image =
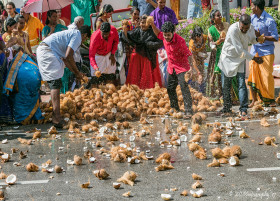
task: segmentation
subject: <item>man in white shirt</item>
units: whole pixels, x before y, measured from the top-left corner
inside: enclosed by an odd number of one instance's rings
[[[62,83],[61,79],[64,73],[64,66],[68,66],[66,67],[75,74],[76,79],[81,80],[83,76],[79,71],[74,60],[74,52],[80,47],[81,43],[85,41],[90,37],[91,33],[89,26],[83,26],[78,30],[72,29],[59,32],[55,33],[44,39],[37,49],[37,58],[39,70],[43,81],[47,81],[51,90],[51,98],[53,106],[53,110],[52,121],[55,127],[62,128],[63,126],[63,121],[60,114],[60,90]]]
[[[240,108],[240,115],[245,118],[247,116],[248,100],[248,95],[247,88],[245,82],[245,64],[246,59],[253,60],[257,63],[261,64],[263,61],[261,57],[256,57],[248,52],[248,44],[255,44],[259,41],[260,43],[263,42],[263,36],[256,38],[255,32],[253,26],[251,26],[251,18],[248,14],[243,14],[240,18],[239,22],[232,24],[229,29],[223,46],[221,55],[220,57],[219,66],[222,72],[222,83],[223,93],[224,107],[220,112],[226,114],[231,113],[232,104],[231,95],[230,89],[231,89],[232,78],[236,76],[237,77],[239,94]]]

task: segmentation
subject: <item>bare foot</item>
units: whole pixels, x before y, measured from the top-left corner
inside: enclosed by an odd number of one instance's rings
[[[255,102],[254,100],[248,107],[251,108],[254,106]]]

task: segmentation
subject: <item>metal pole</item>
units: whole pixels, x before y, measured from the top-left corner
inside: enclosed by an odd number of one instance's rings
[[[230,17],[229,4],[229,0],[217,0],[218,4],[218,8],[220,11],[223,17],[226,21],[226,22],[230,23]]]

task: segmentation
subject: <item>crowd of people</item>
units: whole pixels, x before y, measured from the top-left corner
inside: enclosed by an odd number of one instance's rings
[[[248,107],[253,107],[255,102],[260,98],[266,106],[275,106],[274,95],[274,80],[272,75],[274,58],[274,42],[278,41],[278,32],[275,20],[264,10],[265,0],[252,0],[250,5],[253,12],[252,17],[245,14],[241,16],[239,21],[231,25],[227,22],[223,22],[221,12],[215,9],[211,10],[209,18],[211,23],[209,30],[205,30],[198,26],[193,31],[190,42],[186,44],[185,39],[176,33],[176,27],[180,22],[178,14],[166,6],[166,0],[132,0],[131,19],[122,21],[122,27],[113,27],[110,22],[114,9],[110,4],[106,4],[100,9],[93,26],[95,32],[91,33],[90,26],[84,25],[84,18],[78,15],[72,24],[67,27],[59,17],[59,12],[55,10],[48,11],[45,26],[35,17],[21,10],[20,14],[15,12],[15,5],[10,2],[6,4],[7,14],[3,11],[1,17],[3,21],[3,34],[0,40],[0,63],[1,67],[0,88],[1,92],[0,121],[8,122],[14,120],[18,123],[26,124],[32,120],[39,120],[43,118],[39,108],[39,90],[42,82],[47,83],[51,91],[51,97],[53,108],[53,124],[57,127],[62,127],[64,123],[60,113],[60,93],[65,93],[73,88],[73,84],[79,85],[85,74],[81,73],[81,59],[80,49],[84,42],[90,38],[89,50],[90,70],[90,81],[87,87],[109,83],[119,84],[116,74],[118,71],[116,57],[119,43],[121,43],[125,54],[125,67],[126,84],[134,84],[143,89],[153,88],[157,82],[160,87],[167,87],[171,107],[179,111],[178,99],[175,88],[180,85],[183,97],[186,118],[192,117],[192,98],[189,89],[189,85],[211,99],[223,99],[224,106],[219,114],[226,115],[231,114],[232,102],[240,101],[240,116],[246,120]],[[189,7],[188,18],[199,17],[201,9],[211,9],[210,1],[202,1],[190,0],[188,4],[195,4]],[[250,71],[248,83],[252,100],[249,106],[247,87],[245,81],[245,60],[250,60]],[[208,56],[206,49],[207,43],[212,48],[207,71],[204,64]],[[251,52],[248,52],[248,44],[252,44]]]

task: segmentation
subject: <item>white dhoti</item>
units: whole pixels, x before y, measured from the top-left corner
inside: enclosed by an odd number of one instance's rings
[[[96,53],[95,58],[96,62],[100,72],[103,74],[115,74],[116,70],[116,63],[113,65],[111,65],[111,60],[109,58],[111,55],[111,53],[108,54],[104,56],[100,55],[97,55]],[[95,72],[96,70],[91,67],[91,76],[95,76]]]
[[[40,73],[43,81],[47,81],[56,80],[62,78],[62,77],[64,73],[64,63],[57,58],[54,54],[49,46],[43,45],[39,45],[36,52],[37,52],[37,60]]]

